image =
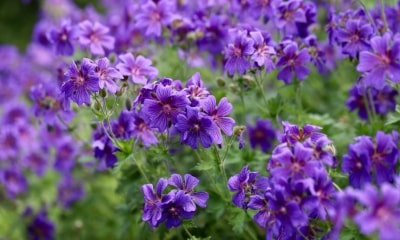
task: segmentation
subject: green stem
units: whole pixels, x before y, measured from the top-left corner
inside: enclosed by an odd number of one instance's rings
[[[190,238],[193,238],[193,236],[190,232],[186,226],[187,225],[182,224],[182,226],[185,231]]]
[[[261,74],[260,72],[260,77],[257,77],[257,74],[254,74],[255,80],[256,83],[262,95],[265,105],[267,105],[267,98],[265,94],[264,88],[261,83],[260,80],[261,82]]]
[[[383,21],[384,27],[385,32],[388,28],[387,20],[386,17],[384,9],[384,1],[382,0],[380,0],[381,12],[381,16]]]
[[[336,183],[332,181],[333,186],[339,191],[341,192],[342,190]]]
[[[378,29],[371,15],[370,14],[370,13],[364,2],[362,0],[358,0],[359,4],[361,5],[365,12],[369,20],[376,30],[378,30]]]
[[[133,159],[137,166],[141,174],[145,179],[147,183],[151,183],[150,182],[142,167],[141,163],[139,162],[137,158],[135,158],[133,153],[129,155],[132,159],[133,157]]]
[[[220,156],[217,148],[216,145],[213,145],[213,147],[214,153],[219,163],[219,165],[220,171],[224,178],[225,182],[229,181],[227,179],[227,178],[224,166],[224,161]]]

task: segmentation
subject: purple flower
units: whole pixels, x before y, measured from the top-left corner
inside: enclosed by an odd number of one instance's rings
[[[359,64],[357,66],[357,70],[365,75],[363,79],[363,84],[367,86],[372,86],[378,89],[382,89],[385,85],[386,75],[392,82],[396,83],[400,82],[400,65],[399,61],[400,53],[400,40],[394,40],[393,44],[390,44],[392,36],[387,33],[382,36],[376,36],[371,39],[371,45],[373,52],[366,51],[362,51],[360,54]]]
[[[13,199],[18,195],[22,193],[26,192],[28,185],[27,181],[21,170],[16,166],[12,166],[4,170],[0,171],[0,183],[5,187],[8,198]]]
[[[156,227],[163,221],[162,217],[162,213],[163,209],[161,208],[163,204],[169,203],[172,199],[172,196],[168,194],[164,196],[163,192],[168,185],[168,181],[162,177],[158,182],[156,186],[155,192],[152,184],[144,184],[141,188],[144,195],[144,201],[145,201],[142,219],[143,221],[147,221],[154,229]]]
[[[363,21],[350,19],[350,20],[346,22],[345,29],[339,28],[336,35],[337,40],[342,47],[342,51],[344,54],[348,54],[352,59],[359,55],[357,54],[362,51],[369,50],[370,48],[369,40],[373,33],[373,29],[370,23],[364,23]]]
[[[61,173],[68,173],[72,170],[75,165],[75,157],[76,157],[78,153],[78,148],[77,150],[76,143],[70,138],[66,137],[63,139],[57,144],[56,149],[56,153],[54,166],[55,170],[56,170]]]
[[[122,110],[119,115],[117,120],[111,123],[112,131],[116,138],[129,139],[131,138],[133,129],[134,128],[133,123],[134,116],[133,112],[126,110]]]
[[[190,146],[194,149],[197,149],[199,140],[202,145],[206,148],[210,147],[214,140],[215,136],[211,135],[217,131],[217,127],[210,117],[202,115],[200,112],[200,108],[196,107],[191,107],[187,106],[185,115],[182,113],[177,116],[177,120],[175,126],[176,128],[181,134],[180,142],[186,144]]]
[[[63,84],[62,82],[61,90],[65,95],[66,98],[70,98],[79,105],[81,105],[85,103],[88,104],[90,103],[90,92],[96,92],[100,89],[99,84],[99,80],[98,75],[95,71],[96,66],[90,59],[84,58],[81,64],[79,70],[74,61],[71,64],[65,75],[67,79]]]
[[[264,152],[268,152],[272,146],[273,141],[276,139],[276,132],[273,126],[271,121],[267,119],[263,120],[264,119],[257,119],[255,125],[256,126],[253,126],[247,125],[248,135],[250,143],[251,148],[257,148],[255,147],[260,146],[262,151]]]
[[[290,145],[294,144],[297,142],[303,142],[308,139],[311,139],[312,142],[316,142],[319,138],[324,137],[326,137],[326,135],[319,132],[322,128],[318,126],[309,124],[306,124],[302,127],[292,124],[286,121],[284,121],[283,123],[282,121],[283,129],[283,133],[281,142],[284,143],[286,142]]]
[[[186,194],[181,190],[171,191],[168,195],[172,196],[172,200],[162,205],[163,214],[162,218],[166,220],[166,227],[169,229],[173,227],[177,227],[181,225],[181,219],[189,219],[193,218],[196,209],[194,205],[192,205],[192,201],[190,196]]]
[[[206,87],[205,88],[199,72],[195,72],[186,83],[184,91],[187,92],[189,98],[191,102],[191,106],[196,107],[194,106],[199,106],[201,100],[203,100],[207,98],[210,94]]]
[[[94,153],[94,157],[100,161],[101,164],[104,160],[105,161],[105,165],[110,168],[114,166],[118,160],[118,159],[115,154],[118,150],[114,145],[112,141],[108,138],[100,124],[99,124],[97,129],[93,132],[93,140],[92,145]]]
[[[68,20],[63,20],[61,23],[60,29],[58,30],[54,30],[50,31],[49,35],[49,39],[51,43],[55,46],[56,53],[62,55],[70,56],[73,55],[74,51],[74,47],[72,42],[77,36],[77,31],[75,27],[71,26],[71,22],[68,18]]]
[[[229,75],[234,75],[236,70],[241,76],[251,67],[250,63],[248,59],[254,51],[254,46],[253,48],[254,43],[253,39],[247,37],[245,32],[238,31],[238,32],[232,34],[235,34],[234,38],[234,42],[229,44],[228,45],[225,51],[225,60],[226,58],[225,69]]]
[[[55,230],[54,223],[50,220],[48,219],[46,211],[43,210],[37,214],[29,224],[27,227],[27,239],[32,240],[50,240],[54,239],[54,234]]]
[[[158,143],[158,140],[153,129],[150,126],[150,120],[148,116],[144,114],[141,114],[141,111],[137,112],[133,111],[133,125],[132,134],[130,134],[138,140],[135,141],[139,141],[141,142],[147,147]]]
[[[110,61],[105,56],[104,58],[98,59],[96,62],[97,65],[96,70],[99,76],[99,85],[100,89],[106,89],[111,93],[116,93],[119,89],[118,85],[116,84],[115,79],[122,79],[123,77],[121,73],[119,72],[114,68],[110,66]]]
[[[231,118],[226,116],[231,113],[232,109],[232,104],[229,103],[227,98],[223,97],[217,106],[215,96],[211,95],[204,99],[201,103],[202,109],[204,113],[211,117],[214,123],[219,127],[214,129],[216,130],[210,135],[212,135],[216,144],[222,144],[223,139],[221,131],[228,136],[231,136],[233,132],[233,126],[235,125],[235,121]]]
[[[287,84],[292,82],[293,77],[297,77],[299,80],[303,80],[307,77],[310,72],[309,68],[306,67],[306,65],[310,60],[310,56],[306,47],[298,51],[297,43],[293,42],[286,46],[283,50],[283,54],[277,63],[277,67],[281,67],[277,77],[279,80],[283,80]]]
[[[87,20],[79,23],[79,43],[84,47],[88,47],[91,53],[95,55],[104,56],[105,54],[105,49],[109,50],[113,50],[115,41],[114,37],[109,35],[109,28],[103,25],[98,22],[93,23]]]
[[[121,62],[117,64],[116,68],[125,76],[130,76],[131,83],[142,84],[146,84],[153,78],[158,75],[158,70],[154,67],[152,67],[152,61],[140,55],[135,58],[131,53],[127,53],[119,56]]]
[[[285,35],[292,35],[297,34],[297,28],[296,23],[307,23],[307,20],[305,12],[301,7],[302,1],[298,0],[291,0],[286,2],[282,1],[277,1],[276,5],[275,18],[276,18],[275,23],[278,29],[284,29]]]
[[[396,239],[400,233],[400,229],[398,224],[400,220],[400,193],[399,189],[389,184],[385,183],[381,187],[379,192],[373,185],[367,184],[363,189],[356,192],[356,196],[358,200],[365,208],[365,209],[357,213],[354,218],[355,223],[359,226],[361,233],[369,235],[376,231],[379,231],[379,239]]]
[[[267,168],[271,172],[271,176],[275,178],[281,178],[297,180],[304,179],[308,177],[312,177],[315,171],[321,166],[318,162],[313,159],[313,150],[309,148],[305,147],[301,143],[297,143],[292,147],[284,147],[280,149],[280,152],[274,152]]]
[[[78,201],[84,197],[85,193],[84,188],[82,184],[76,181],[70,176],[67,174],[68,175],[64,175],[58,185],[58,196],[57,194],[58,202],[65,208],[69,208],[74,202]]]
[[[371,181],[371,176],[370,172],[371,168],[371,161],[367,152],[364,147],[365,146],[364,142],[369,140],[364,137],[358,138],[358,142],[348,145],[348,154],[343,155],[342,167],[342,171],[349,174],[349,178],[350,184],[354,187],[359,188],[366,183]]]
[[[175,124],[177,120],[177,116],[184,111],[185,107],[189,104],[189,100],[187,98],[185,93],[181,92],[174,92],[171,86],[167,86],[157,85],[156,89],[155,94],[156,99],[145,99],[143,103],[142,112],[148,115],[151,123],[151,127],[158,128],[160,132],[164,132],[169,126],[170,123]]]
[[[24,157],[22,161],[23,166],[28,168],[36,174],[36,175],[41,176],[46,172],[48,164],[48,162],[44,155],[42,154],[38,151],[33,151],[35,152],[31,152]]]
[[[151,36],[160,37],[162,33],[162,27],[170,24],[174,18],[173,12],[175,11],[173,3],[167,0],[161,0],[156,3],[150,0],[147,0],[144,5],[142,5],[141,9],[136,16],[137,25],[136,26],[145,30],[145,36]]]
[[[268,207],[268,203],[267,198],[266,200],[264,196],[256,195],[251,195],[250,198],[249,202],[247,205],[248,208],[259,211],[253,216],[255,221],[260,227],[265,228],[266,228],[268,220],[270,219],[270,210]]]
[[[267,45],[268,44],[265,40],[261,32],[257,31],[253,31],[255,32],[250,32],[250,36],[254,41],[254,48],[255,48],[254,52],[251,56],[251,59],[256,67],[265,67],[266,72],[269,72],[275,69],[275,64],[272,59],[272,57],[276,55],[276,53],[275,49],[271,46]]]
[[[258,172],[250,172],[247,165],[243,167],[239,174],[237,174],[229,178],[227,186],[230,191],[234,191],[236,192],[232,199],[233,204],[240,208],[247,209],[247,205],[249,201],[249,197],[256,194],[260,193],[265,190],[266,190],[269,184],[267,177],[261,177],[257,179]]]
[[[361,84],[355,84],[349,91],[349,97],[346,102],[346,104],[350,111],[358,110],[358,116],[362,119],[367,120],[369,119],[368,112],[368,107],[370,111],[374,110],[371,108],[374,107],[375,113],[381,115],[386,115],[390,111],[394,111],[395,109],[396,103],[395,99],[398,94],[398,92],[388,84],[384,84],[381,90],[374,87],[367,87]],[[371,97],[368,95],[371,94]],[[364,101],[367,100],[367,103]]]
[[[169,185],[171,185],[179,189],[184,191],[184,193],[189,195],[190,196],[195,209],[196,209],[195,203],[196,204],[204,209],[205,207],[209,196],[207,192],[194,192],[194,187],[198,185],[199,184],[199,180],[195,177],[189,174],[185,174],[183,180],[181,175],[177,174],[172,174],[168,181]]]

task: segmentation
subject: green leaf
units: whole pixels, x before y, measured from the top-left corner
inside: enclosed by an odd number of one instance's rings
[[[232,224],[232,229],[235,233],[240,234],[242,234],[244,230],[246,217],[247,217],[245,212],[244,211],[240,209],[240,211],[238,208],[238,212],[230,221],[231,226]]]

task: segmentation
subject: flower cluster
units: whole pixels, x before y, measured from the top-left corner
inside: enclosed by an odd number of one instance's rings
[[[348,149],[348,153],[343,156],[342,167],[342,172],[349,174],[349,178],[350,184],[354,187],[359,188],[368,183],[372,182],[374,177],[376,184],[381,184],[385,182],[393,182],[395,178],[395,166],[399,159],[398,150],[398,134],[395,130],[391,134],[386,134],[382,131],[378,131],[374,139],[368,136],[359,136],[355,138],[355,142],[349,145]]]
[[[199,184],[199,180],[195,177],[189,174],[185,174],[183,178],[178,174],[172,174],[169,179],[162,178],[158,180],[155,190],[152,184],[146,184],[141,187],[144,197],[144,206],[142,220],[148,222],[153,229],[163,222],[165,222],[167,228],[177,227],[181,225],[183,219],[184,220],[193,218],[198,206],[205,209],[209,196],[207,192],[195,192],[194,188]],[[168,186],[175,187],[167,193],[163,193]]]
[[[333,200],[337,191],[334,187],[332,181],[328,175],[325,167],[335,167],[336,159],[333,152],[331,142],[326,135],[320,133],[321,127],[308,124],[300,127],[283,121],[283,131],[280,144],[276,146],[266,168],[270,173],[269,177],[257,177],[259,173],[249,171],[246,165],[240,173],[231,177],[228,182],[229,191],[237,191],[232,200],[233,204],[241,208],[257,210],[254,219],[260,226],[266,229],[267,238],[275,238],[285,234],[285,239],[300,234],[309,236],[313,232],[318,231],[318,226],[311,223],[313,219],[327,220],[329,212],[334,211]]]

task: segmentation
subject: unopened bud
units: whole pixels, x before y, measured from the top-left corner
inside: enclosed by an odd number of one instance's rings
[[[234,135],[239,136],[246,130],[246,126],[240,125],[239,126],[235,126],[233,129],[233,131]]]
[[[132,104],[130,99],[126,99],[125,101],[125,105],[126,109],[130,111],[132,108]]]
[[[101,104],[97,101],[96,101],[93,107],[95,110],[100,111],[101,107]]]
[[[102,89],[100,89],[99,94],[102,98],[105,98],[107,95],[106,89],[104,88]]]
[[[216,80],[216,81],[218,85],[218,86],[223,87],[226,85],[226,84],[223,78],[222,77],[218,77]]]

